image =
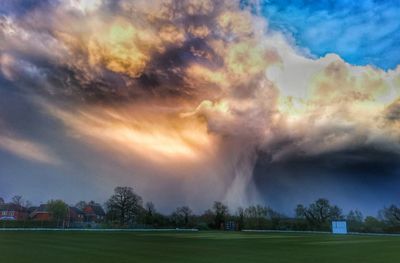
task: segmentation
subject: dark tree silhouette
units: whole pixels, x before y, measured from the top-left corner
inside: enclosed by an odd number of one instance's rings
[[[106,203],[107,211],[108,209],[109,218],[111,217],[113,219],[118,220],[120,225],[132,224],[136,221],[140,214],[143,210],[142,203],[142,198],[134,192],[131,187],[116,187],[113,194]]]
[[[11,202],[16,205],[23,206],[24,200],[23,202],[23,197],[20,195],[15,195],[17,196],[13,196]]]
[[[155,207],[155,205],[151,202],[147,202],[145,205],[145,223],[148,225],[152,225],[154,223],[157,213]]]
[[[342,210],[338,206],[330,204],[329,200],[322,198],[320,198],[313,203],[306,207],[300,204],[295,208],[296,215],[298,219],[304,219],[308,221],[312,225],[318,228],[320,228],[327,225],[328,222],[332,220],[338,220],[343,219]]]
[[[381,215],[383,216],[384,220],[393,225],[399,225],[400,223],[400,208],[395,205],[390,205],[392,206],[386,207],[381,211]]]
[[[214,215],[214,223],[216,228],[222,228],[224,225],[226,220],[229,215],[229,211],[227,206],[220,202],[214,202],[214,204],[212,210],[212,211]]]
[[[175,224],[175,225],[187,227],[191,225],[192,217],[193,213],[191,209],[187,206],[177,207],[176,209],[171,216],[171,218]]]

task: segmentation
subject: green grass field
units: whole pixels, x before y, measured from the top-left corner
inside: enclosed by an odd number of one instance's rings
[[[69,262],[73,263],[84,262],[106,262],[110,263],[135,262],[276,262],[289,262],[300,263],[305,262],[326,263],[330,262],[395,263],[400,262],[400,237],[382,236],[335,236],[328,234],[257,233],[230,232],[34,232],[25,231],[21,232],[0,232],[0,263],[38,262],[43,263],[47,262],[58,263]]]

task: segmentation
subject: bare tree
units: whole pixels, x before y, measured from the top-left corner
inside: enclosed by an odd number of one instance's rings
[[[172,220],[177,224],[175,225],[188,227],[191,223],[193,214],[192,210],[187,206],[177,207],[176,209],[171,216]]]
[[[297,206],[295,210],[297,218],[302,219],[306,219],[310,224],[315,226],[319,228],[327,224],[329,220],[338,220],[343,218],[342,211],[338,206],[330,204],[329,200],[321,198],[312,203],[307,207],[305,207],[301,204]]]
[[[351,210],[346,217],[346,220],[350,222],[358,223],[362,223],[364,220],[364,218],[362,214],[359,210]]]
[[[227,206],[220,202],[214,202],[213,208],[212,211],[214,215],[214,223],[216,228],[220,228],[224,225],[226,220],[229,215],[229,211]]]
[[[23,206],[24,200],[23,202],[23,197],[20,195],[15,195],[17,196],[13,196],[11,202],[16,205]]]
[[[238,207],[236,212],[236,216],[238,220],[238,226],[239,230],[242,230],[244,228],[245,224],[245,209],[241,208],[243,207]]]
[[[245,209],[245,216],[247,228],[248,227],[252,229],[261,229],[266,223],[267,218],[268,214],[268,208],[260,205],[256,205],[258,206],[250,206]]]
[[[244,210],[244,215],[246,226],[246,227],[254,229],[262,229],[268,227],[272,227],[277,224],[278,224],[280,220],[282,217],[282,215],[275,211],[271,208],[267,206],[257,205],[253,205],[248,207]]]
[[[154,222],[155,217],[157,212],[156,213],[155,205],[151,202],[147,202],[145,205],[145,223],[149,225],[153,224]]]
[[[363,224],[364,222],[364,218],[362,214],[359,210],[352,210],[347,214],[346,219],[348,223],[348,228],[349,226],[350,231],[357,232],[362,231]]]
[[[384,220],[393,225],[399,225],[400,223],[400,208],[395,205],[390,205],[392,206],[386,207],[380,212],[380,213],[384,219]]]
[[[119,221],[120,225],[124,225],[132,223],[136,220],[140,213],[143,209],[142,204],[142,198],[134,192],[131,187],[116,187],[113,194],[106,203],[107,208],[109,216]]]

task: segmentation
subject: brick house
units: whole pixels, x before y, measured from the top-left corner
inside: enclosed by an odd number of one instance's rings
[[[83,210],[85,217],[85,222],[89,222],[100,223],[104,221],[105,219],[105,213],[102,207],[98,204],[88,204]]]
[[[49,213],[47,204],[43,204],[38,207],[29,215],[32,220],[39,221],[50,221],[52,220],[52,216],[50,212]]]
[[[68,221],[72,223],[79,222],[83,222],[85,218],[85,216],[84,212],[79,209],[75,207],[69,207],[68,214]]]
[[[33,211],[30,215],[31,219],[39,221],[51,221],[52,219],[52,213],[48,211],[48,205],[46,204],[42,204]],[[75,207],[68,207],[68,213],[66,217],[66,221],[73,222],[83,222],[85,218],[85,214],[79,209]]]
[[[20,205],[14,204],[2,204],[4,205],[0,205],[0,220],[26,220],[28,217],[28,210],[24,207]]]

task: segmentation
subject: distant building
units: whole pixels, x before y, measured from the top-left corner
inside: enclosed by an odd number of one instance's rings
[[[1,205],[0,206],[0,220],[26,220],[28,217],[28,210],[24,207],[20,205],[14,204],[3,204]]]
[[[32,220],[39,221],[50,221],[52,220],[52,216],[50,212],[48,210],[48,205],[46,204],[42,204],[33,211],[29,216]]]
[[[68,212],[68,221],[72,223],[77,222],[83,222],[85,219],[85,215],[83,211],[75,207],[69,207]]]
[[[83,210],[83,211],[85,218],[85,222],[89,222],[100,223],[104,221],[105,219],[105,213],[102,207],[98,204],[88,204]]]
[[[332,221],[332,233],[335,234],[347,234],[347,222],[345,221]]]

